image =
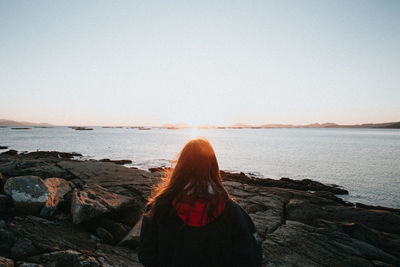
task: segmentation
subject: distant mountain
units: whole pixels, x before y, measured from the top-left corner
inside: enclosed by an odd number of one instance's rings
[[[164,124],[160,127],[165,128],[175,129],[186,128],[190,128],[192,127],[188,124],[184,123],[178,123],[174,124]]]
[[[330,123],[325,123],[321,124],[319,123],[315,123],[304,125],[281,124],[263,124],[259,126],[248,125],[240,123],[237,123],[229,127],[236,128],[400,128],[400,122],[377,123],[358,124],[352,125],[341,125],[334,123],[328,122]]]
[[[46,127],[50,127],[55,126],[47,123],[37,123],[22,121],[16,121],[4,119],[0,119],[0,126],[35,126]]]

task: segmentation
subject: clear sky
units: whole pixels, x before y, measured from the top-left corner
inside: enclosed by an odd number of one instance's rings
[[[318,122],[354,123],[400,121],[400,1],[347,1],[118,1],[12,1],[0,0],[0,118],[69,125],[157,125],[165,123],[213,124],[224,125],[237,122],[257,124],[270,123],[289,123],[298,124]]]

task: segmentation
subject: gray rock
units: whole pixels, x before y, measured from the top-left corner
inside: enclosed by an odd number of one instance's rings
[[[18,177],[13,177],[8,179],[4,187],[4,191],[11,197],[17,210],[23,213],[30,214],[37,214],[44,205],[48,199],[50,193],[47,187],[41,178],[36,176],[20,176]]]
[[[47,187],[49,189],[50,195],[40,213],[40,215],[44,217],[48,217],[52,216],[55,212],[60,203],[62,202],[65,195],[72,190],[72,188],[71,183],[61,178],[48,178],[44,180],[44,183]]]
[[[91,185],[83,190],[79,191],[75,189],[72,197],[71,210],[72,218],[74,223],[78,224],[84,221],[89,220],[103,214],[110,212],[115,211],[126,206],[130,204],[132,200],[132,198],[122,195],[113,193],[107,189],[102,187],[98,185]]]

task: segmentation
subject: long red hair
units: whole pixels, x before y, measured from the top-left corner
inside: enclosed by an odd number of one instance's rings
[[[178,159],[174,168],[166,172],[161,182],[153,188],[150,199],[147,204],[149,208],[145,215],[161,224],[173,208],[172,202],[177,203],[184,201],[189,201],[184,196],[190,195],[196,197],[189,200],[193,202],[197,199],[202,199],[208,205],[206,217],[208,221],[212,220],[218,205],[222,201],[226,201],[230,198],[229,194],[223,185],[219,170],[218,163],[213,148],[207,139],[203,138],[198,138],[188,142],[180,152]],[[210,186],[213,193],[210,193]],[[186,203],[190,205],[194,203]]]

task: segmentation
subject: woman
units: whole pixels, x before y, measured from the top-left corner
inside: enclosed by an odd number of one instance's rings
[[[211,144],[204,138],[199,138],[188,142],[182,150],[174,169],[167,174],[159,185],[154,189],[146,207],[142,223],[140,242],[138,252],[140,262],[147,266],[261,266],[261,247],[257,238],[253,222],[243,209],[232,199],[222,183],[217,160]]]

